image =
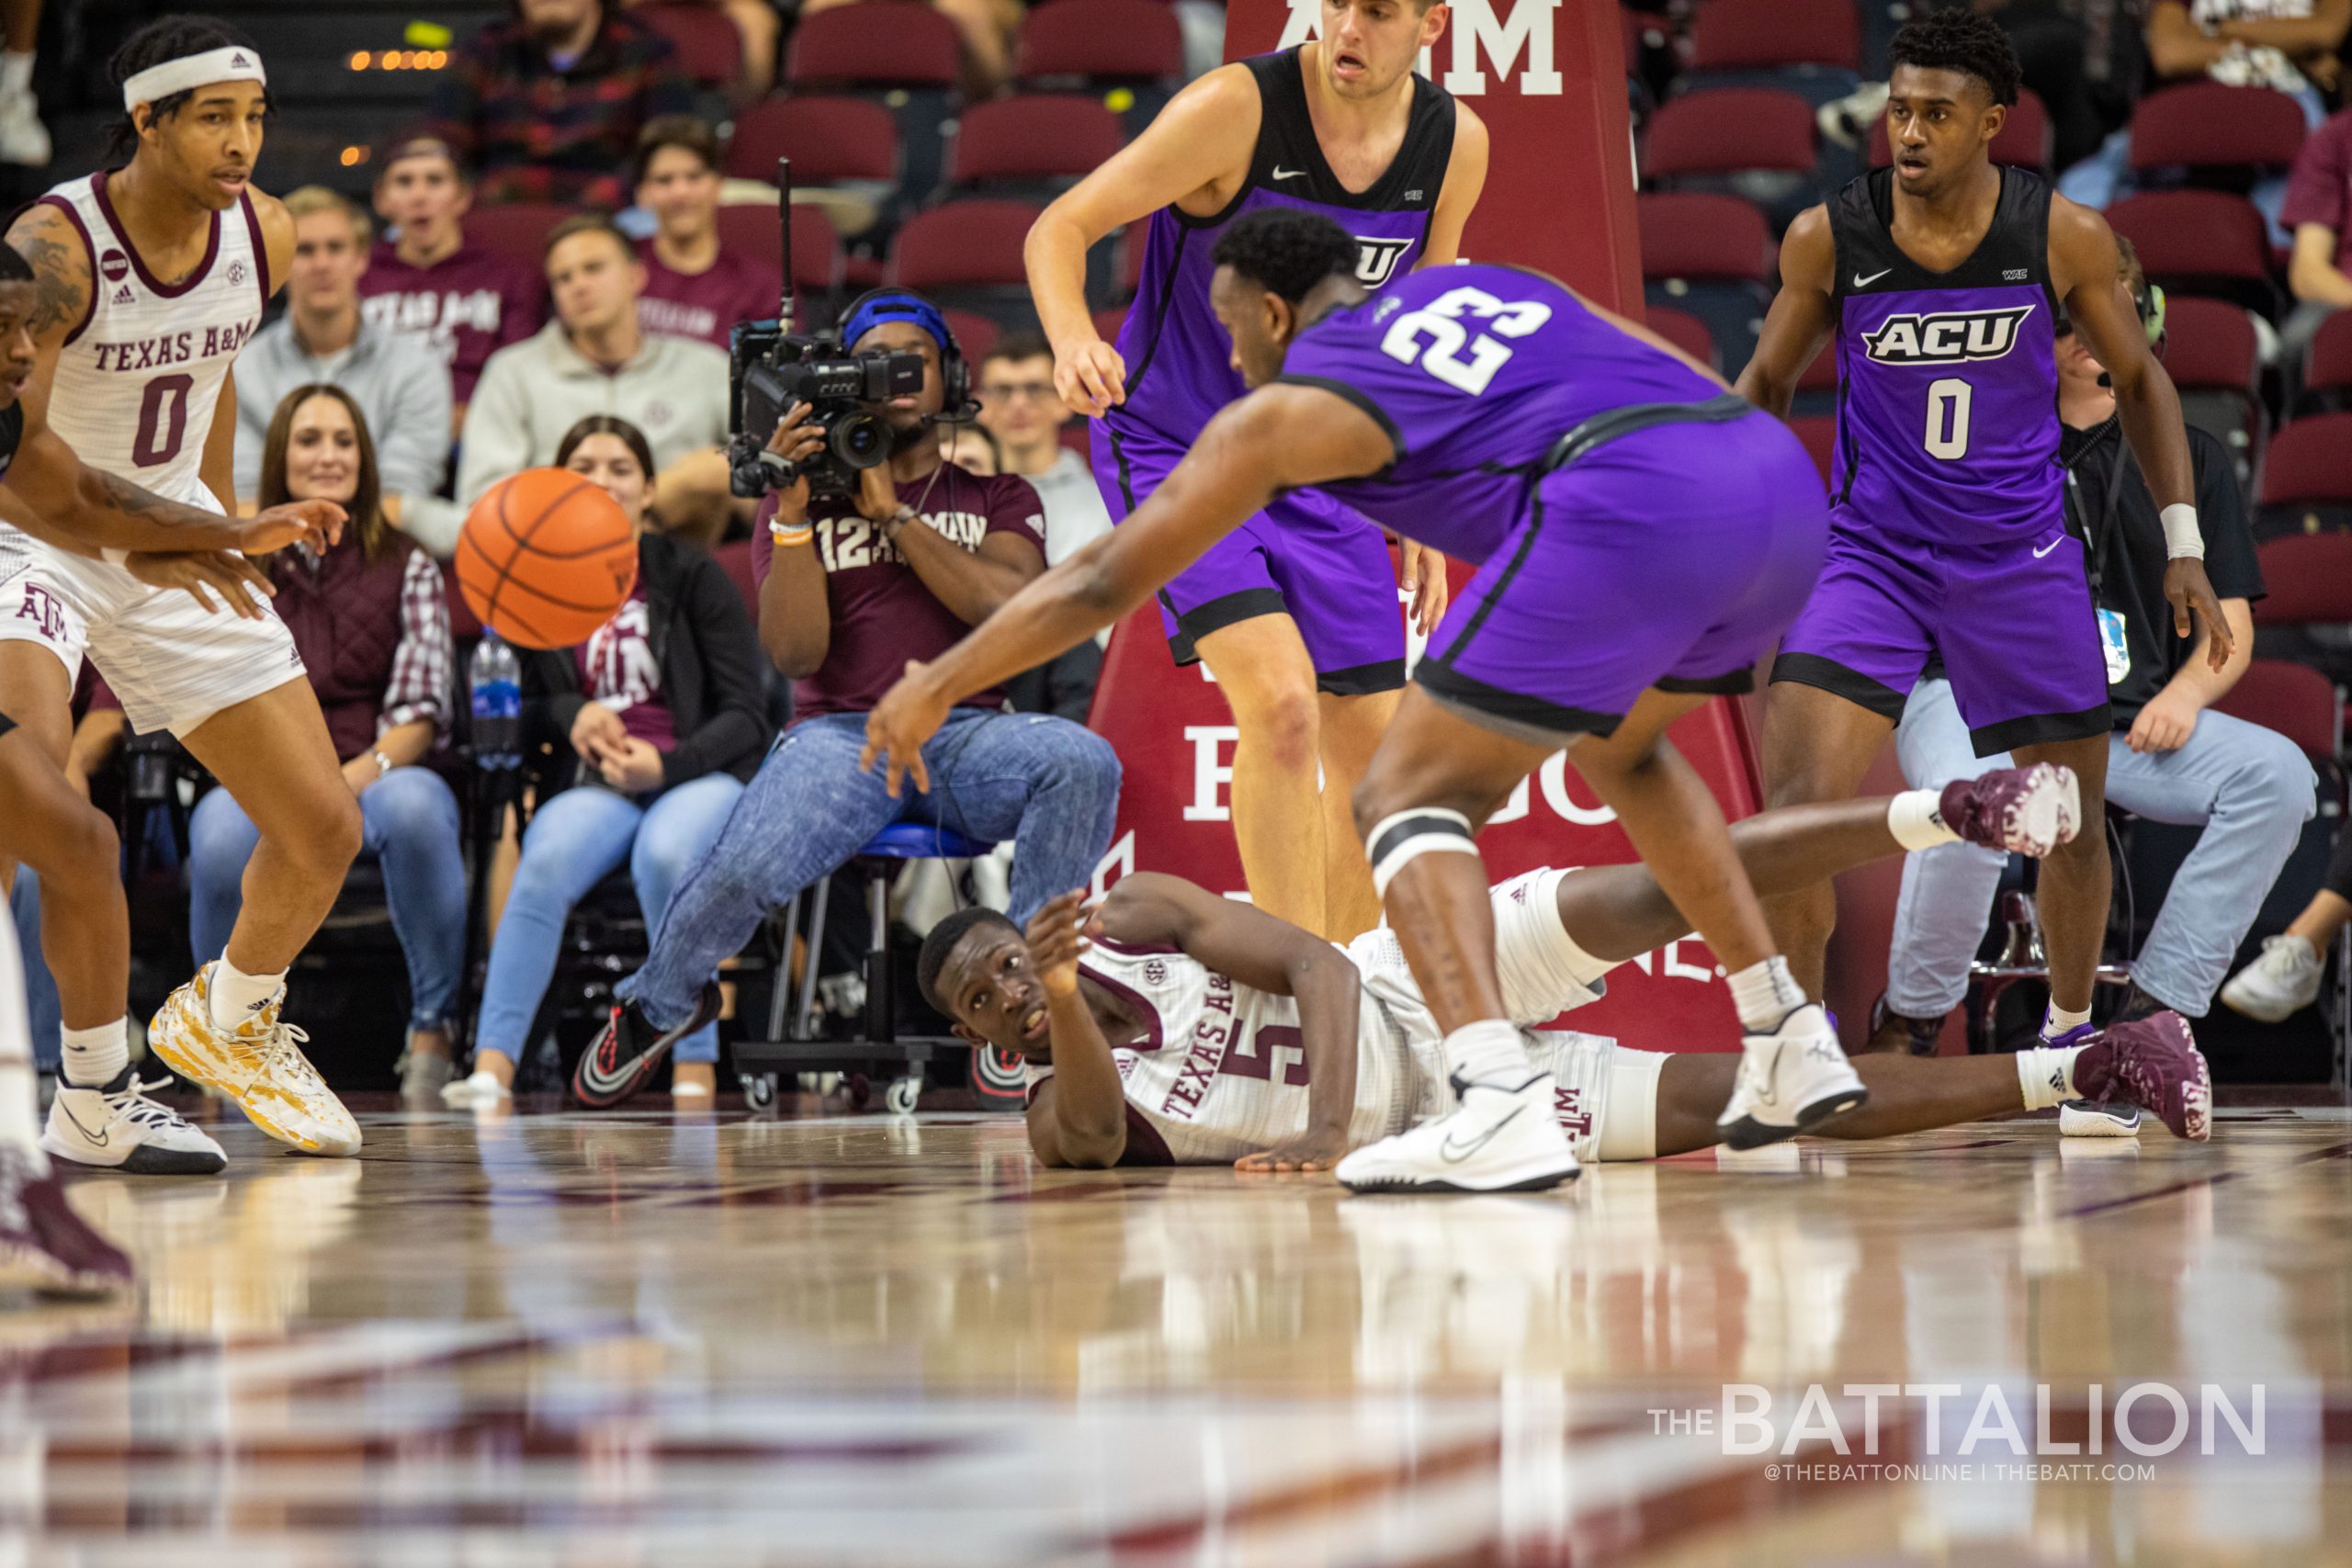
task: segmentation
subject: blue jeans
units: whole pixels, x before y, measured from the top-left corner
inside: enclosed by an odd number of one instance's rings
[[[451,1017],[460,980],[467,912],[467,888],[458,804],[447,782],[426,767],[396,768],[360,795],[364,852],[380,862],[390,915],[408,966],[412,993],[411,1030],[442,1030]],[[216,788],[198,801],[190,818],[191,945],[198,966],[221,955],[242,907],[242,876],[259,839],[258,830],[226,789]]]
[[[2261,905],[2316,807],[2315,778],[2301,750],[2271,730],[2210,710],[2201,713],[2187,743],[2172,752],[2133,753],[2120,730],[2110,738],[2107,799],[2148,820],[2204,828],[2195,848],[2180,866],[2132,973],[2143,992],[2188,1017],[2202,1018]],[[2006,858],[1997,850],[1952,843],[1910,855],[1905,866],[1889,963],[1888,1006],[1906,1017],[1939,1017],[1964,998],[1968,973]],[[1946,682],[1934,681],[1915,687],[1895,736],[1905,779],[1923,789],[2013,763],[2006,754],[1977,760]],[[2093,819],[2084,831],[2105,830]]]
[[[11,914],[21,953],[28,1022],[35,1065],[42,1071],[55,1072],[59,1068],[62,1054],[62,1008],[54,979],[43,957],[40,932],[41,917],[38,874],[30,866],[19,864],[11,896]]]
[[[709,851],[745,787],[729,773],[707,774],[649,798],[631,797],[597,785],[579,785],[555,795],[536,810],[524,835],[520,859],[491,952],[475,1043],[477,1050],[494,1050],[520,1062],[533,1021],[553,976],[565,923],[575,904],[626,859],[649,931],[662,921],[684,877]],[[715,1022],[677,1043],[676,1061],[716,1063],[718,1037]],[[693,982],[695,991],[716,968],[716,957]]]
[[[713,848],[667,910],[646,965],[617,988],[659,1027],[684,1018],[714,964],[742,948],[767,912],[844,863],[882,829],[899,820],[938,823],[976,840],[1016,843],[1011,886],[1012,917],[1023,922],[1054,895],[1089,885],[1110,840],[1121,776],[1118,759],[1103,739],[1064,718],[956,708],[922,750],[933,793],[889,797],[879,773],[858,771],[866,722],[863,715],[826,715],[794,725],[775,744]]]

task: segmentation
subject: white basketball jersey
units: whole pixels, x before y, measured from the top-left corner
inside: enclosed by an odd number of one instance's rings
[[[92,258],[92,289],[87,315],[69,334],[59,355],[49,409],[49,424],[84,462],[175,501],[219,511],[218,501],[200,480],[199,468],[220,394],[234,358],[259,324],[271,287],[260,222],[247,193],[232,211],[212,213],[206,255],[183,282],[166,286],[153,276],[116,219],[102,172],[61,185],[40,199],[62,209],[78,228]]]
[[[1081,972],[1117,996],[1147,1021],[1139,1039],[1113,1044],[1127,1102],[1177,1164],[1229,1162],[1306,1131],[1309,1086],[1295,1000],[1258,991],[1173,951],[1133,948],[1097,938]],[[1362,992],[1358,1028],[1358,1077],[1349,1140],[1353,1146],[1400,1131],[1418,1096],[1403,1034],[1374,995]],[[1041,1082],[1051,1070],[1032,1067],[1029,1081]]]

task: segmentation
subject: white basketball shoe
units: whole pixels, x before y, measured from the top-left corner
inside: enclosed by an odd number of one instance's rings
[[[1544,1190],[1577,1178],[1580,1167],[1555,1114],[1553,1075],[1540,1072],[1518,1085],[1453,1080],[1459,1102],[1453,1111],[1350,1154],[1335,1168],[1339,1181],[1352,1190],[1370,1192],[1480,1192]]]
[[[138,1077],[135,1066],[128,1066],[104,1086],[84,1087],[60,1081],[40,1143],[51,1157],[80,1167],[115,1170],[132,1175],[211,1175],[225,1168],[225,1156],[218,1142],[145,1093],[170,1081],[147,1082]]]
[[[1717,1121],[1724,1142],[1736,1149],[1750,1149],[1787,1139],[1866,1102],[1869,1093],[1843,1049],[1823,1007],[1810,1003],[1790,1013],[1772,1032],[1746,1034],[1743,1059],[1731,1098]]]

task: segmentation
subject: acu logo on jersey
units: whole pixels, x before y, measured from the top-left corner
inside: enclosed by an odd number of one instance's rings
[[[1410,239],[1358,236],[1359,258],[1355,276],[1369,288],[1377,289],[1388,281],[1396,265],[1413,243]]]
[[[2025,306],[1974,311],[1898,314],[1891,317],[1875,332],[1863,335],[1869,359],[1892,365],[1941,365],[1996,359],[2006,356],[2017,344],[2022,321],[2036,307]]]

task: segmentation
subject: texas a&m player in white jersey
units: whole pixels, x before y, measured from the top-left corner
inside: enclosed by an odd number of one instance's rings
[[[269,102],[261,56],[252,44],[209,18],[168,16],[132,34],[110,62],[125,110],[117,130],[123,165],[59,186],[17,219],[7,237],[36,274],[34,388],[56,433],[88,464],[177,502],[224,513],[233,508],[230,464],[236,415],[230,367],[293,259],[293,223],[280,203],[250,187]],[[361,817],[290,635],[274,614],[254,618],[209,615],[189,597],[140,581],[111,551],[103,561],[71,556],[14,529],[0,529],[0,692],[18,723],[44,736],[62,733],[73,678],[86,650],[140,731],[170,730],[225,786],[260,830],[227,951],[171,996],[150,1029],[151,1048],[175,1073],[230,1094],[266,1134],[311,1153],[355,1155],[358,1126],[297,1047],[303,1036],[279,1019],[284,973],[325,915],[360,844]],[[104,1023],[64,1030],[64,1078],[83,1088],[110,1082],[127,1063],[125,1020],[100,1011]],[[110,1130],[52,1114],[45,1147],[67,1160],[104,1166]],[[57,965],[67,1019],[92,1019],[96,999],[65,995],[65,965]],[[44,931],[52,953],[74,932]]]
[[[1121,880],[1095,910],[1075,891],[1047,904],[1023,933],[993,910],[960,910],[933,931],[919,963],[923,991],[963,1037],[1023,1055],[1031,1079],[1028,1134],[1038,1158],[1054,1166],[1231,1163],[1251,1170],[1313,1170],[1450,1107],[1438,1028],[1391,932],[1376,930],[1339,949],[1288,923],[1170,876],[1145,873]],[[1823,1127],[1829,1137],[1874,1138],[2119,1093],[2157,1109],[2177,1136],[2206,1138],[2211,1094],[2206,1066],[2178,1015],[2165,1012],[2081,1046],[1943,1061],[1880,1055],[1855,1063],[1871,1091],[1867,1106]],[[1690,933],[1688,925],[1643,866],[1531,871],[1493,889],[1498,973],[1514,1018],[1528,1028],[1599,997],[1608,970]],[[2052,770],[2002,770],[1944,790],[1763,814],[1732,829],[1742,863],[1760,891],[1804,886],[1873,858],[1961,839],[2014,851],[2027,842],[2026,813]],[[1710,1147],[1740,1061],[1735,1054],[1670,1054],[1625,1048],[1591,1034],[1531,1032],[1529,1052],[1555,1080],[1553,1107],[1580,1161],[1640,1159]]]

